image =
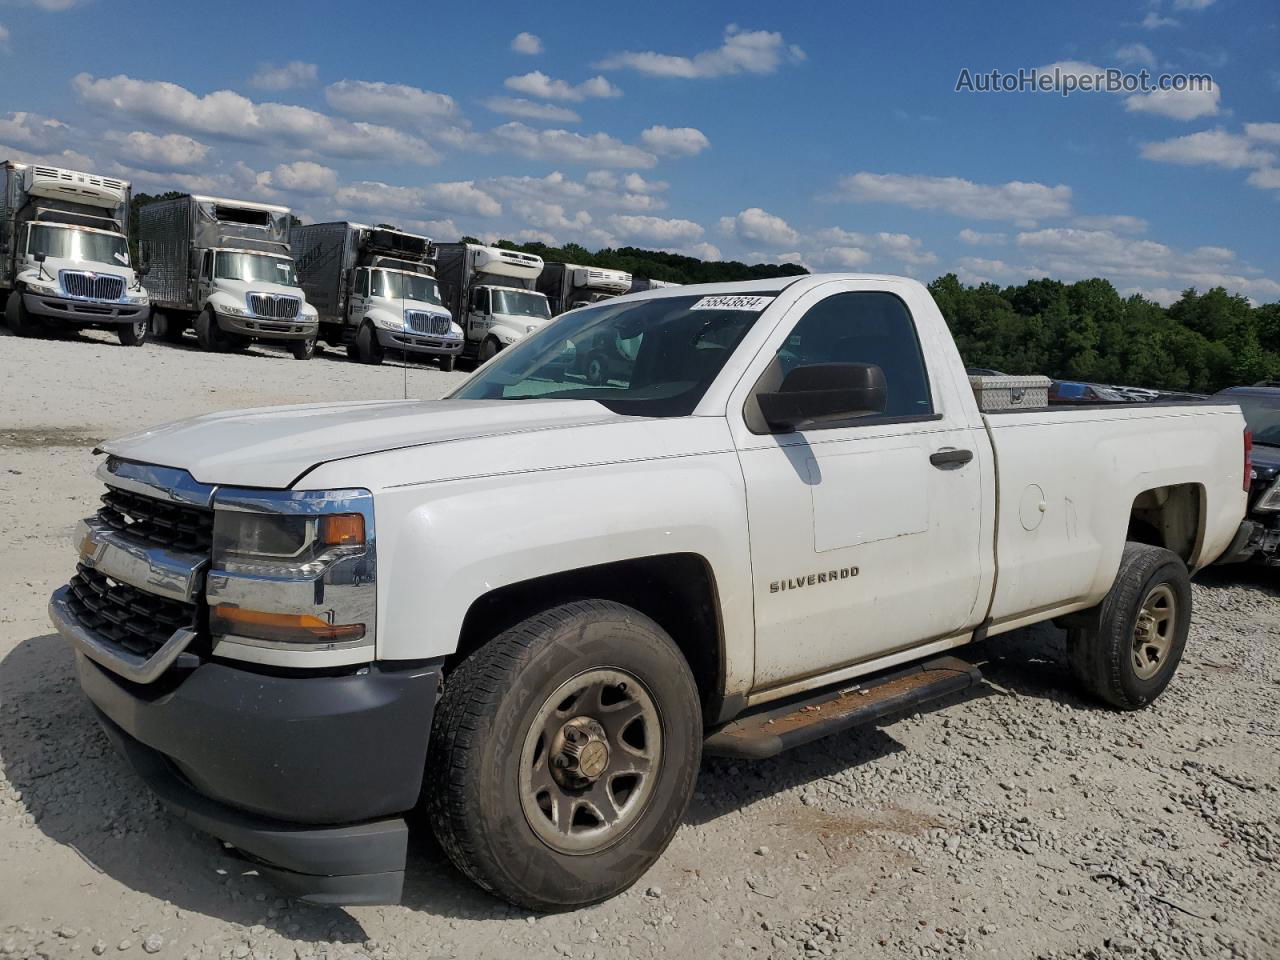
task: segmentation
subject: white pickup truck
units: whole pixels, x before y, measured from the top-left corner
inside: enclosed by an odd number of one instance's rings
[[[758,758],[975,683],[975,670],[947,652],[984,637],[1055,617],[1067,626],[1070,667],[1087,692],[1118,709],[1142,708],[1162,692],[1179,664],[1192,612],[1188,575],[1239,546],[1250,474],[1243,418],[1233,403],[1054,408],[981,415],[944,321],[923,285],[894,277],[826,275],[648,291],[569,312],[492,359],[445,400],[308,405],[206,415],[103,444],[103,507],[78,528],[78,572],[50,601],[52,621],[75,648],[79,679],[103,726],[143,778],[180,817],[233,845],[286,891],[318,903],[394,902],[401,893],[411,810],[423,804],[443,848],[467,877],[501,897],[537,910],[567,909],[605,899],[632,885],[659,856],[682,820],[704,751]],[[622,358],[605,383],[588,383],[574,357],[607,341]]]

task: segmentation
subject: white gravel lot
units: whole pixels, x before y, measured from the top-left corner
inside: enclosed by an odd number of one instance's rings
[[[179,958],[678,957],[1241,957],[1280,958],[1280,576],[1237,568],[1203,575],[1194,589],[1197,609],[1183,667],[1165,696],[1146,712],[1119,715],[1080,700],[1066,680],[1059,633],[1050,628],[994,639],[973,652],[989,658],[987,687],[877,728],[835,737],[760,764],[706,760],[687,821],[663,859],[635,889],[609,903],[571,914],[537,917],[493,900],[462,880],[420,830],[403,906],[332,910],[285,900],[212,841],[170,818],[116,757],[79,696],[68,651],[44,618],[46,598],[72,571],[72,525],[96,507],[93,441],[159,422],[213,410],[290,402],[403,396],[403,371],[359,366],[331,353],[306,363],[266,349],[219,357],[161,343],[128,350],[103,333],[62,340],[0,339],[0,913],[0,957],[158,956]],[[438,397],[464,376],[416,366],[407,372],[409,396]]]

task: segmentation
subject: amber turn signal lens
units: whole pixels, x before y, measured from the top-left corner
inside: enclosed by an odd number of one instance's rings
[[[361,514],[333,514],[320,517],[320,541],[327,546],[357,546],[365,543],[364,519]]]
[[[227,605],[217,605],[211,610],[210,631],[216,635],[230,634],[269,641],[310,643],[347,642],[362,639],[365,634],[365,624],[331,624],[315,615],[283,614],[249,610]]]

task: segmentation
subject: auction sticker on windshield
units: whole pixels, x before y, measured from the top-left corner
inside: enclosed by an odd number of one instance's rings
[[[703,297],[691,306],[689,310],[725,310],[759,312],[766,308],[775,298],[771,296],[721,295]]]

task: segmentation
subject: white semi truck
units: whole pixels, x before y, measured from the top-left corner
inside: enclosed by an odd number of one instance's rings
[[[352,359],[371,364],[382,363],[387,350],[437,359],[442,369],[450,372],[463,348],[463,332],[444,305],[434,273],[430,239],[382,225],[376,227],[343,221],[294,226],[291,238],[301,284],[309,303],[318,310],[320,339],[333,346],[344,346]]]
[[[315,349],[318,327],[317,310],[308,304],[298,282],[290,244],[290,210],[283,206],[187,194],[141,206],[138,212],[139,256],[149,263],[154,305],[153,331],[166,339],[176,340],[193,324],[200,346],[207,351],[226,351],[245,348],[252,341],[280,342],[287,345],[296,359],[310,359]]]
[[[562,263],[550,262],[545,265],[536,287],[545,294],[550,304],[553,316],[583,306],[628,293],[632,286],[632,275],[624,271]]]
[[[45,165],[7,161],[0,165],[0,297],[4,298],[5,321],[13,334],[20,336],[35,336],[44,327],[87,327],[113,330],[125,346],[140,346],[146,339],[150,309],[148,291],[141,286],[142,271],[132,268],[127,241],[130,194],[129,181]]]
[[[517,251],[462,242],[435,244],[436,274],[445,304],[464,331],[466,352],[484,362],[544,324],[552,315],[546,296],[534,288],[545,265],[539,256]]]

